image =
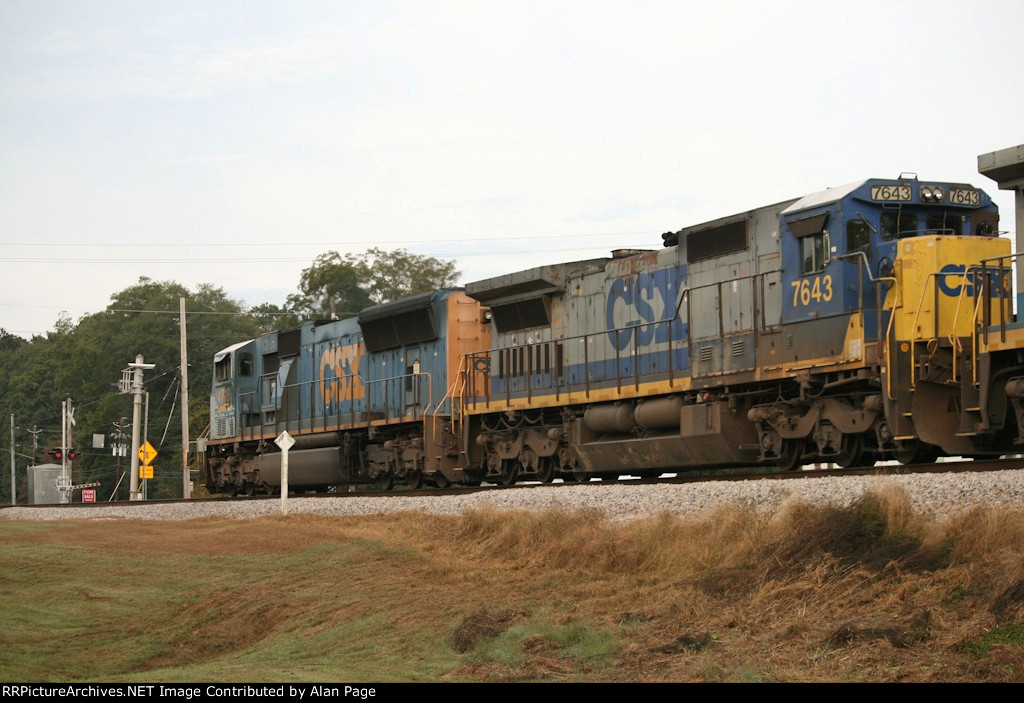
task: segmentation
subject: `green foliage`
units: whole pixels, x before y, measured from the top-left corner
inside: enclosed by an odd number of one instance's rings
[[[560,624],[549,618],[542,617],[513,625],[493,638],[485,638],[475,648],[473,658],[479,661],[495,661],[508,666],[516,666],[539,653],[545,656],[571,656],[582,659],[603,661],[613,657],[621,647],[619,636],[615,632],[581,620]]]
[[[249,308],[249,314],[263,332],[284,330],[294,328],[300,325],[301,321],[296,314],[274,304],[268,303],[263,303]]]
[[[259,331],[256,320],[244,313],[241,303],[228,298],[222,289],[203,283],[191,291],[176,282],[158,282],[142,276],[136,284],[112,295],[110,305],[103,311],[82,317],[75,325],[64,315],[49,335],[18,343],[0,336],[0,417],[14,415],[17,423],[16,450],[26,456],[32,453],[31,436],[26,432],[34,426],[40,427],[38,460],[46,459],[45,449],[60,444],[60,402],[70,396],[76,409],[74,446],[80,451],[73,478],[77,482],[101,481],[98,495],[105,500],[117,481],[116,460],[108,449],[91,449],[92,434],[112,435],[113,423],[132,416],[132,396],[119,394],[115,386],[123,370],[139,354],[157,367],[146,374],[146,388],[150,392],[149,441],[161,452],[155,464],[156,478],[150,482],[149,497],[181,496],[180,354],[179,297],[186,297],[189,374],[190,435],[197,436],[208,423],[209,387],[214,353],[229,344],[255,336]],[[0,472],[1,492],[9,498],[9,472]],[[21,468],[32,462],[25,456],[18,463]],[[122,483],[119,495],[126,498],[127,487]],[[122,469],[129,465],[128,457],[121,458]],[[24,486],[20,486],[20,501],[24,501]],[[25,482],[23,468],[19,480]]]
[[[453,262],[444,262],[436,258],[412,254],[403,249],[388,251],[372,247],[360,255],[347,254],[343,256],[336,251],[322,254],[315,259],[311,266],[303,270],[299,286],[300,292],[288,297],[287,308],[303,318],[328,318],[330,314],[330,298],[334,298],[336,315],[340,318],[353,316],[362,309],[371,305],[397,300],[411,295],[454,286],[460,274]]]
[[[1005,627],[994,629],[965,644],[964,649],[977,656],[981,656],[989,652],[994,645],[1010,645],[1024,648],[1024,624],[1013,624]]]
[[[351,317],[363,308],[371,304],[369,293],[361,287],[361,274],[350,254],[343,258],[338,252],[328,252],[318,256],[310,266],[303,270],[299,285],[300,293],[289,296],[287,302],[288,309],[295,312],[303,319],[330,318],[330,298],[334,298],[336,315],[341,318]]]

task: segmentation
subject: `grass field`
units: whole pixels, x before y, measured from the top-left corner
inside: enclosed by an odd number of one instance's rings
[[[410,513],[356,519],[299,515],[246,521],[139,522],[105,521],[20,522],[0,520],[0,679],[7,681],[347,681],[1024,681],[1024,512],[981,508],[934,522],[912,512],[905,495],[892,487],[846,509],[789,505],[772,517],[732,508],[688,520],[664,516],[620,526],[593,514],[476,512],[457,518]]]

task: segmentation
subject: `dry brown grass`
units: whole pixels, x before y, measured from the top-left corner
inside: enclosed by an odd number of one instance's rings
[[[139,579],[164,579],[156,565],[163,563],[196,594],[184,633],[167,626],[166,643],[140,669],[171,665],[199,676],[227,653],[253,652],[290,637],[310,638],[342,677],[337,663],[388,651],[396,677],[431,652],[431,668],[411,678],[473,680],[764,681],[1024,681],[1024,511],[979,508],[934,521],[915,512],[902,490],[888,486],[850,507],[816,507],[792,502],[772,516],[730,507],[684,521],[666,514],[624,525],[610,523],[595,513],[477,511],[457,518],[411,513],[352,519],[298,515],[241,522],[207,520],[184,523],[82,523],[6,533],[7,543],[55,546],[73,540],[112,562],[132,563]],[[350,628],[363,621],[373,623],[353,655]],[[97,598],[107,586],[98,581],[82,588]],[[211,564],[225,564],[224,573],[212,573]],[[194,558],[194,573],[179,573]]]

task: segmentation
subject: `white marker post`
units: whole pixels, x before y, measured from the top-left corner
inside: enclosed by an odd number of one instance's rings
[[[281,464],[281,509],[283,516],[288,514],[287,500],[288,494],[288,457],[290,448],[295,444],[295,440],[287,431],[283,431],[275,440],[275,444],[280,448],[282,453]]]

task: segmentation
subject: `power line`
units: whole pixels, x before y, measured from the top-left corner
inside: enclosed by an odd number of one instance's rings
[[[580,234],[556,234],[499,236],[431,239],[427,240],[390,240],[385,243],[377,241],[345,241],[346,248],[351,246],[410,245],[429,245],[443,243],[472,243],[477,242],[485,244],[494,241],[545,240],[556,239],[585,238],[608,236],[654,235],[661,232],[647,231],[628,231]],[[0,242],[0,246],[25,246],[103,248],[196,248],[236,248],[238,243],[177,243],[163,244],[141,243],[70,243],[48,242]],[[246,246],[261,247],[338,246],[338,242],[255,242]]]

